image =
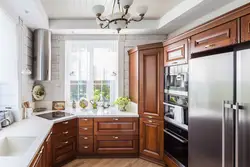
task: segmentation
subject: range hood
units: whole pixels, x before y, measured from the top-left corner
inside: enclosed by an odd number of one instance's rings
[[[51,33],[49,30],[43,29],[38,29],[34,31],[34,52],[33,71],[33,76],[34,80],[42,81],[51,80]]]

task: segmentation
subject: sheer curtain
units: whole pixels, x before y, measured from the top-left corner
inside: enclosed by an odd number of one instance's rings
[[[74,101],[72,100],[78,101],[83,97],[89,100],[93,99],[94,96],[99,96],[102,94],[105,100],[112,102],[117,98],[118,94],[118,41],[110,40],[74,40],[70,41],[66,41],[66,57],[65,68],[66,96],[66,100],[69,102]]]

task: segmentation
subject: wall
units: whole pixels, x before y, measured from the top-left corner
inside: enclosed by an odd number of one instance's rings
[[[129,88],[129,71],[128,73],[129,65],[129,60],[127,50],[131,49],[137,45],[151,43],[161,42],[165,40],[167,36],[161,35],[122,35],[118,36],[114,35],[52,35],[52,81],[36,82],[43,84],[46,90],[46,96],[43,102],[36,102],[36,107],[43,107],[45,106],[50,109],[51,107],[51,101],[60,100],[65,100],[64,83],[64,77],[65,71],[64,67],[65,59],[64,60],[65,54],[65,40],[103,40],[107,39],[111,40],[118,40],[119,42],[118,50],[119,50],[119,90],[119,94],[120,96],[124,95],[128,96]]]

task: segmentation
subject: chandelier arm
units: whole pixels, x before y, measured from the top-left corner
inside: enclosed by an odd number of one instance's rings
[[[130,24],[131,21],[138,22],[142,21],[144,19],[144,15],[142,15],[141,14],[140,19],[136,20],[138,19],[133,19],[133,18],[128,21]]]
[[[110,22],[110,20],[106,18],[105,19],[101,19],[99,15],[98,17],[97,17],[99,21],[106,22]]]
[[[129,8],[126,8],[125,12],[122,16],[123,19],[128,13]]]

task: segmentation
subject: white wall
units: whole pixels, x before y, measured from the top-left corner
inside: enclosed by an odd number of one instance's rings
[[[118,51],[119,49],[119,88],[120,86],[119,93],[120,96],[124,95],[128,96],[129,90],[129,74],[128,70],[129,68],[129,64],[127,50],[132,48],[137,45],[150,43],[161,42],[165,40],[167,36],[161,35],[126,35],[128,36],[122,35],[118,36],[114,35],[52,35],[52,81],[36,82],[43,84],[46,90],[46,96],[43,102],[36,102],[36,107],[44,107],[50,108],[51,104],[51,101],[58,100],[65,100],[65,87],[64,89],[65,83],[64,78],[65,70],[64,66],[65,62],[65,40],[98,40],[117,39],[119,42]]]

